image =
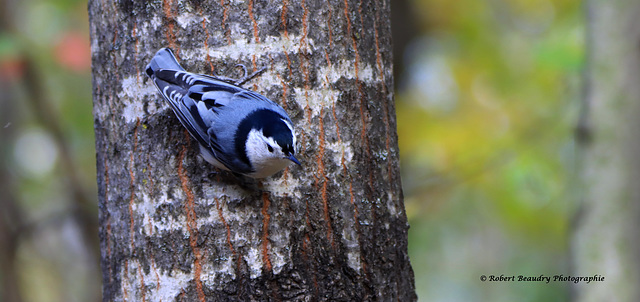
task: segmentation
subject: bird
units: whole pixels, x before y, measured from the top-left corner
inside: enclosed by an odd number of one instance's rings
[[[248,76],[244,66],[245,75],[241,80],[235,80],[224,77],[187,72],[178,62],[171,48],[162,48],[156,53],[147,66],[145,72],[169,105],[181,123],[198,143],[202,157],[214,166],[223,170],[229,171],[236,175],[259,179],[268,177],[284,169],[292,163],[302,166],[296,157],[296,133],[290,117],[282,107],[263,95],[240,86],[260,73],[263,69]]]

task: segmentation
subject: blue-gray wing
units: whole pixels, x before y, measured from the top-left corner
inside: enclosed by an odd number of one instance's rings
[[[239,122],[252,108],[268,107],[282,112],[283,116],[287,116],[283,109],[267,98],[259,94],[211,76],[190,73],[185,71],[178,63],[170,49],[165,48],[158,51],[147,67],[146,72],[163,96],[168,102],[180,121],[190,134],[203,146],[210,148],[214,157],[232,171],[248,173],[252,168],[245,163],[239,163],[234,153],[235,128]]]

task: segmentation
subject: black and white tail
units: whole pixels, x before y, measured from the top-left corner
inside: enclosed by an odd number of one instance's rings
[[[192,99],[188,97],[191,82],[195,75],[187,72],[183,69],[177,61],[172,51],[168,48],[162,48],[157,52],[148,65],[146,69],[146,73],[151,79],[163,96],[168,102],[180,121],[190,133],[201,145],[209,146],[209,138],[207,132],[208,126],[199,113],[196,102]]]
[[[157,52],[148,65],[146,69],[146,72],[149,77],[153,78],[155,73],[156,72],[161,69],[164,69],[180,71],[185,71],[177,61],[171,49],[167,48],[162,48]]]

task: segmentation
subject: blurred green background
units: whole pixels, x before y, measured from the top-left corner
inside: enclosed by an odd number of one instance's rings
[[[480,275],[537,275],[568,274],[568,225],[574,204],[570,189],[576,168],[573,131],[577,119],[580,96],[580,77],[584,54],[584,21],[581,1],[575,0],[392,0],[397,114],[406,209],[410,223],[409,246],[420,301],[567,301],[569,291],[565,283],[481,283]],[[16,289],[25,301],[98,301],[100,297],[100,276],[95,228],[97,216],[88,21],[85,1],[0,0],[0,161],[0,207],[0,297],[11,296]]]
[[[405,202],[410,224],[409,247],[419,299],[427,301],[569,301],[569,290],[564,283],[483,283],[478,280],[481,275],[521,275],[530,276],[568,274],[569,222],[575,203],[570,189],[576,172],[575,148],[573,134],[580,106],[580,81],[584,52],[584,21],[581,1],[571,0],[458,0],[415,0],[406,2],[417,30],[416,36],[408,39],[404,51],[395,54],[403,71],[397,77],[396,99]]]

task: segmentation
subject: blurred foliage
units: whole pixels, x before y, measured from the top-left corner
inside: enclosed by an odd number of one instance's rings
[[[0,217],[0,242],[2,252],[0,262],[0,300],[15,301],[98,301],[101,296],[96,227],[88,228],[87,220],[92,226],[97,220],[97,194],[95,176],[95,159],[91,91],[90,52],[86,1],[73,0],[59,1],[34,0],[22,1],[0,0],[0,80],[2,84],[0,127],[2,143],[0,172],[7,183],[0,201],[4,210]],[[10,294],[10,279],[17,279],[18,296]],[[14,262],[15,270],[10,269],[9,262]]]
[[[396,65],[405,71],[398,77],[397,106],[398,126],[407,211],[411,224],[409,245],[419,298],[425,301],[563,301],[568,299],[567,283],[501,283],[479,282],[480,275],[537,275],[567,274],[568,218],[572,208],[570,186],[571,174],[575,167],[572,133],[578,106],[580,72],[583,60],[584,28],[580,2],[576,0],[407,0],[415,24],[416,38],[411,39]],[[9,183],[17,204],[21,224],[11,226],[19,235],[15,257],[24,301],[91,301],[99,299],[100,279],[95,252],[88,248],[80,222],[68,213],[76,211],[70,186],[79,186],[95,200],[95,157],[93,136],[88,25],[85,1],[5,0],[2,4],[5,26],[0,33],[0,79],[4,82],[3,93],[11,99],[2,98],[2,172],[10,177]],[[33,89],[25,74],[26,64],[34,64],[49,105],[47,112],[60,126],[64,134],[62,141],[51,132],[30,106],[28,89]],[[72,167],[62,167],[60,143],[67,145]],[[75,169],[79,184],[69,184],[68,169]],[[6,211],[0,219],[18,221]],[[0,270],[0,280],[7,280],[7,273]]]
[[[406,207],[411,226],[409,244],[419,298],[425,301],[567,301],[569,284],[534,282],[482,283],[480,275],[513,275],[536,276],[568,273],[568,223],[573,208],[570,179],[575,168],[573,135],[580,95],[580,75],[584,54],[584,24],[580,0],[458,0],[409,0],[419,32],[401,55],[405,71],[398,80],[399,86],[396,96],[398,125]]]

